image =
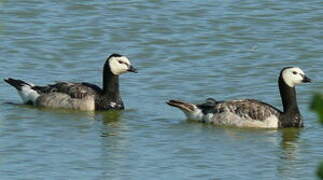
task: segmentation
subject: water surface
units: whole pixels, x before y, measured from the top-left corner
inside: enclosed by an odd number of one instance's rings
[[[0,174],[3,179],[185,179],[314,179],[316,166],[323,159],[322,140],[322,128],[318,123],[315,116],[308,108],[313,93],[322,89],[322,56],[323,2],[318,0],[298,1],[207,1],[160,1],[148,0],[108,1],[99,0],[87,2],[48,0],[20,0],[16,1],[2,0],[0,4],[0,77],[15,77],[41,84],[46,84],[57,80],[74,81],[87,81],[101,85],[101,69],[106,57],[112,53],[125,54],[139,70],[138,74],[126,74],[121,77],[121,91],[127,110],[122,112],[88,113],[39,109],[26,106],[8,104],[5,102],[20,103],[20,99],[13,88],[0,82]],[[219,100],[242,98],[257,98],[281,108],[277,84],[278,73],[282,67],[295,65],[302,68],[315,83],[303,85],[297,88],[299,105],[305,121],[305,129],[268,130],[221,128],[209,125],[186,121],[182,113],[166,105],[165,101],[175,98],[199,103],[209,96]]]

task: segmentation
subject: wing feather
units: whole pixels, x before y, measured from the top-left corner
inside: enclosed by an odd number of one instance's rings
[[[246,99],[242,100],[236,100],[220,102],[215,105],[213,109],[209,109],[207,113],[213,112],[214,113],[230,112],[235,114],[241,117],[242,118],[249,119],[258,120],[262,121],[265,120],[271,116],[274,115],[278,117],[282,112],[278,109],[266,103],[257,100],[251,99]]]
[[[102,90],[97,86],[93,84],[87,83],[81,83],[63,82],[58,82],[54,84],[50,84],[46,86],[35,86],[32,88],[38,92],[38,93],[42,94],[46,94],[56,92],[66,94],[72,97],[73,98],[83,98],[87,96],[94,95],[94,96],[100,93],[101,93]]]

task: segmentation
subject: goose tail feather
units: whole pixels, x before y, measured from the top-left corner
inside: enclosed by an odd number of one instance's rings
[[[5,83],[6,82],[17,89],[17,90],[21,91],[23,86],[27,85],[28,86],[32,86],[31,84],[27,83],[24,81],[11,78],[4,79]]]
[[[6,82],[17,89],[18,93],[22,99],[24,103],[29,104],[35,104],[36,100],[40,95],[37,91],[33,89],[34,84],[28,83],[24,81],[11,78],[4,79],[5,83]]]
[[[178,100],[170,100],[166,102],[168,105],[178,108],[183,111],[186,112],[193,112],[195,110],[196,106],[193,104]]]

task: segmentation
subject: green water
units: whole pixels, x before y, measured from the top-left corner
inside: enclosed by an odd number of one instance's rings
[[[122,96],[127,110],[122,112],[86,113],[38,109],[27,106],[13,105],[6,102],[21,103],[20,99],[13,88],[4,83],[0,83],[0,169],[1,179],[267,179],[315,179],[315,169],[323,158],[322,140],[322,128],[317,121],[315,114],[308,109],[313,92],[321,91],[323,87],[322,64],[323,34],[323,2],[318,0],[298,1],[232,1],[156,1],[152,0],[106,1],[100,0],[80,2],[75,1],[47,0],[1,0],[0,8],[0,78],[11,77],[27,80],[37,84],[47,84],[57,80],[74,81],[85,81],[101,85],[101,69],[106,57],[112,53],[126,54],[141,73],[123,75],[120,79]],[[278,73],[283,66],[300,66],[315,83],[300,86],[297,90],[300,109],[304,117],[305,129],[267,130],[221,128],[209,125],[186,121],[182,113],[166,105],[165,101],[175,98],[199,103],[209,96],[219,100],[242,98],[256,98],[281,108],[277,84]]]

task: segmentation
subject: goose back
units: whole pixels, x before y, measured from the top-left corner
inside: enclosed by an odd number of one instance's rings
[[[46,86],[34,86],[33,89],[37,91],[40,94],[46,94],[55,92],[62,93],[66,94],[73,98],[82,98],[90,95],[95,96],[101,93],[103,91],[99,87],[93,84],[87,83],[81,83],[63,82],[58,82],[54,84],[50,84]]]

